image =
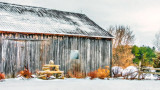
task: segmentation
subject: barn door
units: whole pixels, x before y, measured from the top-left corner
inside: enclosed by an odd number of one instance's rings
[[[14,39],[14,40],[9,39],[5,39],[4,41],[3,39],[2,52],[2,64],[3,70],[4,72],[12,77],[14,77],[16,73],[20,71],[21,70],[23,70],[25,66],[29,68],[32,72],[33,73],[37,70],[41,69],[42,65],[46,63],[48,55],[49,55],[48,52],[49,48],[48,41],[46,40],[18,40]]]

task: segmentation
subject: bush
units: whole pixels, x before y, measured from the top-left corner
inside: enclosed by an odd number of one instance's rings
[[[20,77],[21,76],[28,79],[29,77],[30,79],[32,74],[26,67],[24,70],[20,71],[19,75],[20,73]]]
[[[89,72],[88,75],[90,78],[91,79],[97,78],[97,71],[91,71],[93,72]]]
[[[83,68],[82,70],[81,63],[77,60],[73,60],[71,63],[71,67],[68,71],[66,77],[71,78],[85,78],[86,76],[85,72],[84,74],[83,72]]]
[[[1,72],[0,75],[0,80],[5,79],[5,74]]]
[[[85,78],[85,74],[81,72],[75,71],[68,71],[67,73],[67,77],[70,78]]]
[[[153,66],[154,62],[153,61],[154,58],[156,58],[156,54],[154,48],[152,48],[145,46],[140,47],[136,46],[133,46],[132,49],[132,53],[134,54],[135,58],[134,57],[133,61],[135,64],[139,64],[140,60],[142,64],[140,65],[143,66]]]
[[[104,69],[100,68],[99,69],[88,73],[88,75],[90,78],[91,79],[98,78],[103,79],[109,77],[110,73],[109,69],[107,68]]]
[[[140,74],[140,72],[138,72],[138,68],[134,66],[129,66],[122,71],[122,75],[124,78],[125,79],[131,79],[132,80],[138,78],[138,74]]]
[[[98,69],[97,72],[97,77],[101,79],[103,79],[107,77],[109,77],[110,71],[107,69]]]
[[[112,69],[112,76],[115,78],[123,76],[122,75],[123,68],[118,66],[113,66]]]

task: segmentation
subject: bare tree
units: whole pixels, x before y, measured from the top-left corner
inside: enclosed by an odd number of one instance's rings
[[[113,67],[114,65],[119,66],[126,67],[132,64],[133,64],[132,59],[134,58],[132,53],[131,52],[131,46],[129,45],[132,45],[134,41],[134,37],[135,37],[133,33],[127,25],[127,27],[121,26],[112,26],[107,30],[113,35],[114,35],[115,38],[113,40]]]
[[[113,44],[113,48],[116,48],[118,46],[125,45],[129,45],[133,44],[135,36],[133,33],[134,32],[130,30],[130,27],[126,26],[127,27],[121,26],[114,26],[116,27],[110,26],[111,27],[107,30],[113,35],[114,35],[115,39],[114,37]]]
[[[160,30],[159,32],[155,34],[155,38],[153,42],[153,44],[158,51],[160,51]]]

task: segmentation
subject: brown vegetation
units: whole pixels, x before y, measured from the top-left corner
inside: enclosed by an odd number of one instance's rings
[[[85,74],[81,72],[75,71],[69,71],[67,72],[68,76],[66,77],[73,78],[85,78]]]
[[[100,68],[99,69],[88,73],[88,75],[90,78],[91,79],[98,78],[103,79],[109,77],[110,73],[109,69],[108,68],[104,69]]]
[[[108,31],[113,35],[114,35],[115,38],[113,40],[113,59],[112,63],[113,61],[113,66],[120,66],[124,68],[129,67],[127,66],[133,65],[132,59],[134,58],[133,53],[132,55],[131,50],[132,46],[131,46],[134,41],[134,37],[133,33],[130,29],[129,27],[120,26],[116,26],[114,27],[110,27]]]
[[[77,62],[79,61],[76,61],[72,62],[71,66],[72,65],[70,69],[67,73],[66,77],[71,78],[85,78],[86,76],[84,72],[83,74],[83,71],[81,67],[81,63]]]
[[[121,66],[123,68],[127,68],[125,67],[132,66],[133,65],[133,61],[132,61],[134,57],[134,56],[131,52],[132,48],[131,50],[132,47],[127,45],[123,46],[119,46],[115,48],[113,48],[113,66]]]
[[[153,58],[153,64],[154,62],[153,67],[155,68],[159,68],[160,66],[160,52],[156,52],[157,57],[155,58]]]
[[[0,80],[3,79],[5,79],[5,74],[1,72],[0,75]]]
[[[20,73],[20,77],[21,76],[28,79],[29,77],[30,79],[32,74],[26,67],[24,70],[20,71],[19,75]]]

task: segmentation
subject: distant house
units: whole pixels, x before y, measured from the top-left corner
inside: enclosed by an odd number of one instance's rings
[[[34,73],[37,70],[41,70],[42,66],[43,65],[49,62],[49,60],[54,60],[54,63],[60,65],[60,69],[66,72],[72,67],[72,62],[76,61],[80,64],[83,69],[82,73],[83,72],[87,73],[96,69],[100,67],[111,66],[112,54],[112,40],[113,36],[99,26],[85,15],[84,14],[68,12],[60,11],[52,9],[22,5],[12,4],[0,2],[0,71],[4,72],[8,75],[14,75],[21,70],[26,66]]]

